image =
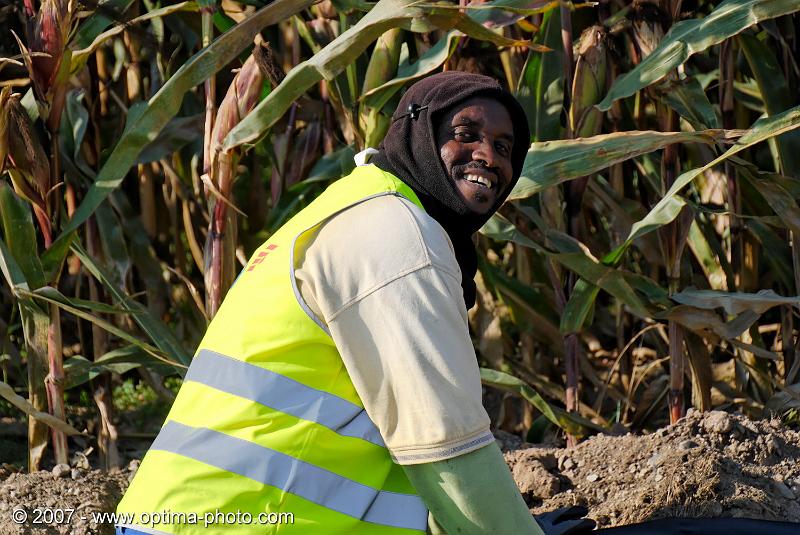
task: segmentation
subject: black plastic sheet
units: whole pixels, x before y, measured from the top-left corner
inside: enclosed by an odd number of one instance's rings
[[[732,518],[708,519],[673,519],[663,519],[642,523],[597,530],[591,533],[601,533],[611,535],[800,535],[800,524],[794,523]]]

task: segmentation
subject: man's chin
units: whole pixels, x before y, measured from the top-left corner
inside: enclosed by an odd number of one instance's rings
[[[481,186],[462,179],[456,181],[458,191],[462,199],[470,210],[475,213],[483,215],[490,212],[497,198],[493,190],[488,190]]]

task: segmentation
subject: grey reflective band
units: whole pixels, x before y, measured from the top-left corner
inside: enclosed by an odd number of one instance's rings
[[[321,506],[370,523],[414,530],[425,531],[427,526],[427,509],[419,496],[378,490],[277,451],[211,429],[191,427],[174,421],[167,421],[150,449],[174,453],[294,494]]]
[[[312,388],[287,377],[263,368],[202,348],[192,361],[184,380],[197,382],[305,420],[317,423],[341,435],[365,440],[381,447],[386,447],[378,430],[363,408],[335,395]]]

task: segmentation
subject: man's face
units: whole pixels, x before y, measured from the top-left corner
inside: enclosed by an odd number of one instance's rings
[[[509,187],[513,174],[511,155],[514,141],[512,120],[506,107],[496,100],[483,97],[476,97],[457,105],[443,117],[436,133],[436,139],[440,155],[450,179],[454,181],[457,190],[466,204],[474,213],[485,214],[493,207],[498,197]]]

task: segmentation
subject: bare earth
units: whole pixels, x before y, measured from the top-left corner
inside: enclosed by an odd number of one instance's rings
[[[714,411],[704,414],[690,410],[689,415],[674,425],[645,436],[594,436],[572,449],[532,448],[515,450],[504,454],[516,481],[534,514],[573,504],[586,505],[599,526],[608,527],[668,517],[733,517],[800,522],[800,433],[786,429],[777,421],[753,421],[741,416]]]
[[[742,416],[713,411],[704,415],[690,410],[689,415],[677,424],[644,436],[594,436],[573,449],[526,447],[504,435],[500,440],[504,445],[506,459],[521,491],[535,514],[567,505],[582,504],[589,506],[591,516],[602,528],[673,516],[696,517],[739,517],[800,522],[800,433],[782,427],[779,421],[752,421]],[[127,469],[107,473],[79,469],[18,473],[7,465],[0,466],[0,534],[113,534],[113,527],[92,522],[91,512],[113,511],[136,467],[136,461]],[[33,525],[36,508],[74,509],[70,522],[57,525]],[[26,509],[28,520],[20,526],[13,522],[12,511],[19,508]]]
[[[0,468],[0,535],[27,534],[112,534],[114,530],[111,524],[100,525],[92,519],[92,512],[113,511],[127,486],[130,473],[126,470],[120,471],[102,472],[98,470],[88,471],[78,469],[67,471],[61,478],[50,471],[41,471],[33,473],[9,473]],[[27,520],[21,525],[14,522],[12,510],[20,508],[26,511]],[[53,515],[63,515],[58,523],[33,523],[37,520],[54,520]],[[71,508],[71,517],[67,520]]]

